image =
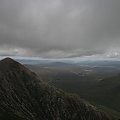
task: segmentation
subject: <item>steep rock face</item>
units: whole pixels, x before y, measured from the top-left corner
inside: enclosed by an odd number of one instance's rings
[[[5,60],[0,61],[0,119],[3,120],[55,120],[109,120],[109,118],[103,113],[97,111],[96,108],[89,104],[83,101],[77,96],[68,94],[58,89],[48,85],[44,83],[40,80],[37,78],[36,74],[32,72],[19,63],[15,61],[10,58],[3,59]]]

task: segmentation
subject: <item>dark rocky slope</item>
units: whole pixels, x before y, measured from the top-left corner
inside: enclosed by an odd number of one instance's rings
[[[0,61],[0,120],[109,120],[109,118],[103,113],[97,111],[96,108],[80,99],[78,96],[68,94],[60,90],[46,84],[37,78],[36,74],[32,72],[19,63],[15,61],[10,58],[3,59],[5,60]]]

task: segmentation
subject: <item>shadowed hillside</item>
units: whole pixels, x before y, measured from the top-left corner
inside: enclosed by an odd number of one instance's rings
[[[89,100],[96,102],[97,104],[101,104],[111,108],[118,111],[119,113],[120,111],[120,101],[119,103],[120,99],[120,74],[118,74],[118,75],[104,79],[97,83],[94,87],[90,89],[87,96]]]
[[[5,60],[0,61],[0,119],[3,120],[109,120],[109,119],[104,113],[97,111],[97,109],[93,106],[85,102],[75,95],[68,94],[58,89],[48,85],[44,83],[40,80],[38,79],[37,75],[26,68],[22,65],[15,61],[10,58],[3,59]]]

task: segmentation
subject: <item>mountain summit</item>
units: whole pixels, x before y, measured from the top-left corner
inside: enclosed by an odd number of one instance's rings
[[[6,67],[4,66],[8,67],[13,65],[16,66],[14,65],[19,65],[21,64],[16,61],[8,57],[0,61],[0,65],[4,65],[2,66]]]
[[[85,102],[75,95],[71,95],[64,92],[63,91],[56,88],[48,85],[44,83],[40,80],[38,79],[37,75],[19,63],[10,58],[6,58],[0,61],[0,120],[109,120],[109,119],[105,114],[98,111],[97,111],[95,107]]]
[[[29,70],[25,67],[25,66],[14,60],[8,57],[0,61],[0,70],[3,71],[9,71],[7,70],[13,71],[17,70],[18,71],[31,71]]]

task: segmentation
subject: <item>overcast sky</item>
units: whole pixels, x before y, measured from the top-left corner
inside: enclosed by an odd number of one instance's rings
[[[100,55],[107,54],[113,56],[118,56],[120,53],[120,0],[0,0],[0,56],[8,55],[21,56],[29,56],[49,58],[55,58],[74,57]]]

